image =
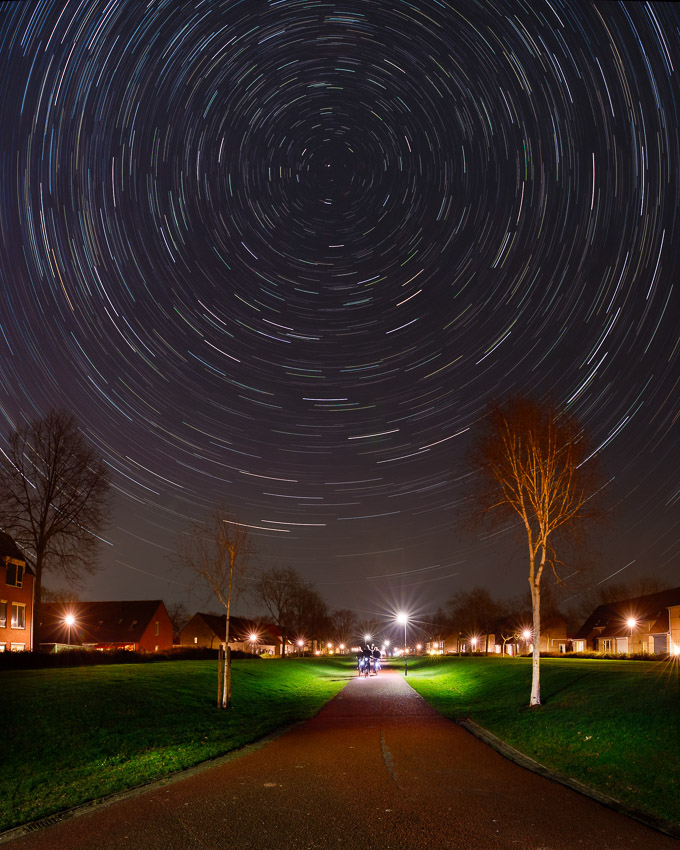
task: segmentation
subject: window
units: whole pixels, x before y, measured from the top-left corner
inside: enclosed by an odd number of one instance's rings
[[[198,637],[195,636],[194,639],[194,644],[197,644],[198,642]]]
[[[6,644],[5,642],[1,642],[0,645],[0,653],[6,651]]]
[[[10,646],[11,651],[15,652],[18,651],[25,651],[25,644],[23,643],[11,643],[11,648]]]
[[[155,621],[155,636],[159,636],[159,621]]]
[[[15,629],[25,629],[25,604],[12,602],[11,611],[11,627]]]
[[[0,600],[0,628],[6,628],[7,622],[7,600]]]
[[[11,562],[6,563],[6,584],[9,586],[22,587],[23,583],[24,565]]]

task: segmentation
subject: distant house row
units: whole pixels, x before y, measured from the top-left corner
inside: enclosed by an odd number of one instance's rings
[[[197,612],[180,632],[178,637],[173,638],[173,626],[164,604],[160,599],[139,601],[116,601],[64,603],[43,603],[41,607],[40,640],[41,650],[58,650],[74,646],[97,650],[124,650],[148,652],[166,651],[176,646],[210,648],[218,648],[224,643],[226,627],[226,614],[222,616]],[[235,617],[230,618],[230,649],[259,654],[282,655],[282,642],[280,632],[275,626],[257,620]]]
[[[541,623],[540,651],[553,653],[582,652],[595,652],[605,654],[633,654],[680,655],[680,587],[643,596],[619,601],[598,606],[579,629],[573,634],[568,633],[566,623],[561,616],[549,616]],[[498,623],[493,633],[474,635],[452,634],[427,644],[426,649],[432,652],[452,653],[459,652],[485,652],[510,655],[525,654],[533,650],[531,623],[521,624],[514,620]]]
[[[598,606],[576,634],[568,634],[565,621],[559,616],[547,617],[542,624],[540,648],[542,652],[564,653],[592,651],[602,653],[680,655],[680,587],[644,596]],[[151,652],[168,651],[173,645],[173,626],[162,600],[116,601],[41,604],[39,647],[47,649],[76,646],[102,650],[121,649]],[[0,531],[0,651],[32,650],[31,641],[35,576],[13,539]],[[459,634],[444,636],[426,645],[426,650],[433,652],[484,652],[513,655],[531,651],[532,640],[530,626],[507,621],[498,624],[493,633],[472,636]],[[270,623],[237,617],[230,617],[230,649],[281,656],[285,650],[281,631]],[[181,631],[178,640],[180,646],[217,648],[224,641],[226,617],[197,612]],[[290,642],[286,640],[285,652],[289,652]]]

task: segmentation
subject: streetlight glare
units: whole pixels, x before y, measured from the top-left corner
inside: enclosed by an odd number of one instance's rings
[[[408,621],[408,616],[406,613],[400,612],[402,613],[398,613],[396,618],[398,623],[401,624],[406,625]]]
[[[251,643],[255,643],[258,639],[258,635],[255,633],[251,633],[249,637]]]
[[[70,627],[71,626],[75,623],[75,619],[74,615],[69,613],[65,616],[64,621],[66,625]]]
[[[637,622],[636,618],[631,617],[627,619],[627,623],[628,627],[632,629],[636,626]]]
[[[371,635],[369,634],[365,634],[364,637],[365,641],[367,642],[371,639]]]

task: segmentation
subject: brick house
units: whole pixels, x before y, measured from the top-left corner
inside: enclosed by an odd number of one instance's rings
[[[268,653],[280,657],[282,644],[280,631],[276,626],[256,620],[230,616],[230,649],[247,652]],[[218,648],[224,641],[226,626],[226,615],[214,615],[199,612],[194,615],[180,632],[180,646]],[[250,634],[257,634],[257,641],[251,645]]]
[[[573,637],[573,648],[576,652],[589,650],[605,653],[633,653],[666,654],[680,647],[680,587],[647,595],[598,606]]]
[[[31,640],[34,591],[34,572],[27,563],[24,556],[11,536],[0,531],[0,651],[29,651],[33,648]]]
[[[58,649],[67,645],[99,650],[110,650],[123,649],[132,651],[155,652],[171,649],[173,644],[173,626],[162,600],[142,600],[138,601],[112,601],[57,603],[41,603],[40,644],[42,648]],[[73,616],[73,624],[69,627],[65,619],[69,613]]]

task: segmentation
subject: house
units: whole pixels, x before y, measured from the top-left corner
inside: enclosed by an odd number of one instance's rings
[[[0,652],[9,650],[14,651],[32,650],[32,624],[35,575],[12,537],[4,532],[0,532]]]
[[[98,650],[114,650],[121,649],[146,652],[164,651],[172,648],[173,627],[164,604],[161,600],[143,600],[139,601],[106,601],[63,603],[41,603],[40,647],[60,649],[69,645]],[[73,619],[69,625],[69,614]]]
[[[666,654],[680,648],[680,587],[647,595],[598,606],[574,636],[573,649],[578,652],[591,650],[606,653],[635,653]]]
[[[232,651],[237,650],[248,652],[265,653],[280,656],[282,644],[281,633],[276,626],[256,620],[230,616],[230,635],[229,646]],[[197,612],[180,632],[180,645],[213,648],[217,648],[224,643],[226,628],[226,615],[216,615]],[[253,641],[252,635],[257,636]]]

